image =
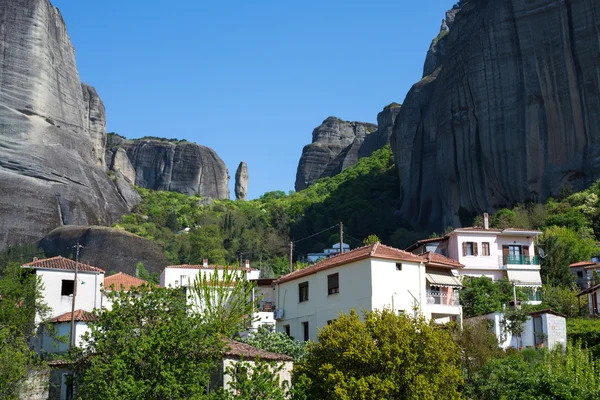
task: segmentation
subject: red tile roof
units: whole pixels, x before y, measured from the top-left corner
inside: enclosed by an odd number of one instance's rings
[[[529,232],[541,234],[543,232],[532,229],[512,228],[498,229],[500,228],[490,228],[486,229],[483,227],[477,226],[473,226],[475,227],[470,227],[456,228],[455,231],[473,231],[494,232],[499,233],[522,232]]]
[[[420,255],[424,257],[428,260],[428,265],[440,265],[453,268],[460,268],[464,267],[464,265],[455,260],[440,254],[431,252],[428,252]]]
[[[148,282],[144,280],[138,278],[121,272],[107,277],[105,277],[103,287],[109,291],[112,287],[116,290],[120,290],[127,291],[131,288],[139,287],[148,284]]]
[[[449,239],[447,235],[443,237],[439,237],[420,240],[414,243],[410,246],[405,249],[405,251],[409,251],[409,252],[425,244],[439,242],[443,241],[447,241]]]
[[[582,267],[591,266],[595,266],[596,264],[595,262],[591,261],[582,261],[576,263],[570,264],[570,268]]]
[[[72,260],[60,256],[55,257],[33,261],[22,265],[23,268],[42,269],[61,270],[74,271],[75,269],[76,262]],[[105,273],[105,271],[99,268],[80,262],[79,261],[78,271],[85,272]]]
[[[80,309],[75,311],[75,316],[74,320],[77,322],[91,322],[96,321],[96,316],[89,312]],[[51,319],[50,322],[54,323],[71,322],[71,311]]]
[[[243,358],[244,360],[251,361],[257,358],[270,361],[293,361],[292,357],[282,354],[270,352],[258,349],[250,345],[246,344],[230,339],[224,339],[225,343],[225,355],[229,357],[238,359]]]
[[[414,262],[419,263],[428,261],[425,258],[411,253],[381,244],[378,242],[374,244],[358,248],[345,253],[339,254],[321,261],[311,266],[282,276],[274,282],[278,284],[296,279],[338,266],[369,258],[378,258],[401,261]]]
[[[210,265],[206,266],[202,265],[192,265],[184,264],[182,265],[173,265],[166,267],[168,268],[185,269],[217,269],[221,270],[225,269],[234,270],[252,271],[256,271],[259,269],[245,267],[231,266],[222,266]]]

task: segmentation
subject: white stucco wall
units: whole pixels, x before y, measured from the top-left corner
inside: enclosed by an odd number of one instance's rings
[[[235,366],[240,360],[230,358],[226,358],[223,362],[223,387],[226,391],[230,391],[231,389],[230,385],[233,378],[232,376],[226,373],[228,368],[235,368]],[[293,362],[289,361],[281,361],[276,363],[283,366],[282,370],[278,374],[280,382],[287,381],[290,388],[291,386],[291,376],[293,368]],[[250,361],[244,360],[252,366],[256,365],[254,361]]]
[[[160,286],[165,287],[187,286],[193,284],[195,279],[203,275],[210,277],[214,272],[215,268],[171,268],[167,267],[162,271],[160,278]],[[230,269],[230,272],[240,273],[246,280],[254,279],[258,279],[260,274],[260,270],[241,271],[234,269]],[[216,269],[220,280],[222,278],[224,269]]]
[[[36,270],[36,274],[41,278],[43,285],[42,295],[45,301],[52,310],[51,317],[58,316],[72,311],[72,296],[61,296],[62,280],[74,280],[74,271],[44,270]],[[100,308],[101,302],[101,294],[100,290],[104,280],[104,275],[95,273],[85,272],[78,272],[77,292],[75,310],[81,309],[91,312],[96,308]]]
[[[57,342],[53,340],[49,336],[45,336],[42,338],[40,343],[36,343],[36,350],[42,349],[44,351],[50,353],[63,353],[68,351],[70,346],[70,322],[54,323],[55,332],[57,336],[61,336],[65,338],[67,342],[63,343]],[[75,345],[80,346],[82,342],[81,338],[89,329],[86,322],[75,322]]]
[[[493,322],[492,330],[498,339],[501,348],[506,349],[510,347],[517,348],[521,346],[524,348],[531,347],[535,347],[535,335],[533,318],[530,316],[526,322],[524,331],[521,336],[522,342],[517,336],[512,336],[509,332],[505,332],[502,326],[503,314],[498,312],[486,315],[485,317]],[[546,337],[544,341],[545,346],[552,350],[557,345],[566,346],[566,318],[547,313],[541,315],[542,321],[542,331]]]
[[[396,270],[396,262],[387,260],[371,259],[372,306],[372,309],[377,309],[392,308],[392,303],[394,312],[402,311],[407,314],[414,316],[413,307],[426,305],[425,286],[426,288],[425,268],[423,264],[407,262],[402,262],[402,271]],[[423,307],[422,311],[426,318],[430,318],[432,314],[428,313],[427,307]]]

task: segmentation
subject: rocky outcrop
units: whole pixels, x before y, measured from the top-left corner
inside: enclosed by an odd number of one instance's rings
[[[368,123],[343,121],[335,117],[329,117],[318,127],[313,132],[313,142],[304,148],[298,167],[295,187],[297,191],[302,190],[311,185],[319,179],[336,175],[345,169],[356,164],[360,158],[369,156],[375,151],[388,144],[396,116],[401,108],[401,104],[393,103],[385,107],[383,111],[379,113],[377,118],[379,126]]]
[[[228,170],[225,164],[215,151],[207,147],[184,141],[175,143],[167,141],[138,139],[140,140],[128,140],[118,145],[124,149],[135,172],[135,186],[157,190],[163,190],[179,192],[189,195],[198,195],[219,199],[228,199],[230,195],[228,184],[229,179]],[[110,151],[114,153],[117,149],[113,147]]]
[[[247,165],[243,160],[239,165],[235,177],[235,194],[237,200],[246,200],[248,188],[248,184],[249,178]]]
[[[127,204],[102,167],[104,151],[102,147],[105,127],[103,106],[94,89],[81,84],[75,62],[75,54],[60,12],[46,0],[2,0],[0,4],[0,31],[4,33],[0,39],[0,250],[10,245],[35,241],[56,227],[68,224],[80,224],[115,223],[128,209]]]
[[[501,0],[465,1],[463,8],[456,14],[448,32],[439,40],[441,58],[424,69],[427,75],[411,89],[396,120],[392,142],[400,177],[403,200],[401,212],[403,217],[422,227],[442,229],[450,225],[459,226],[459,210],[466,212],[493,211],[516,202],[541,201],[558,192],[563,185],[579,191],[600,178],[600,72],[600,18],[600,2],[592,0]]]
[[[44,252],[47,257],[61,255],[67,257],[72,254],[72,247],[78,243],[84,247],[80,253],[80,261],[103,269],[107,272],[123,272],[131,275],[135,275],[137,263],[141,262],[149,272],[160,272],[168,265],[168,261],[160,246],[154,242],[119,229],[95,226],[66,226],[55,229],[39,242],[39,246]]]

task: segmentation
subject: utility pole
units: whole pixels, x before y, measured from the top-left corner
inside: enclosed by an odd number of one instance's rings
[[[289,263],[290,273],[293,272],[293,241],[290,241],[290,246]]]
[[[343,224],[344,223],[340,222],[340,254],[342,254],[344,253],[343,244]]]
[[[71,348],[75,346],[75,311],[77,291],[78,281],[79,250],[84,247],[81,246],[78,241],[75,246],[73,246],[76,250],[76,261],[75,268],[74,283],[72,303],[72,307],[70,329],[70,346]]]

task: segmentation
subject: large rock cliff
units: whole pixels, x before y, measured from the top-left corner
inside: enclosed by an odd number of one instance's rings
[[[578,191],[600,178],[600,34],[600,2],[593,0],[471,0],[465,2],[461,10],[450,15],[453,20],[433,43],[425,65],[425,77],[410,90],[396,121],[392,141],[400,176],[403,200],[401,214],[419,226],[441,229],[449,225],[459,226],[459,210],[471,212],[491,211],[518,202],[544,200],[566,185]]]
[[[104,167],[105,118],[103,105],[93,88],[81,84],[75,61],[75,54],[60,12],[46,0],[0,0],[0,7],[0,138],[0,250],[10,245],[34,241],[58,226],[65,224],[82,224],[113,223],[128,210],[128,205],[106,173]]]
[[[379,126],[374,124],[358,122],[347,122],[334,117],[329,117],[318,127],[313,132],[313,139],[312,144],[305,146],[298,166],[295,187],[297,191],[302,190],[313,184],[320,178],[334,176],[343,170],[356,164],[360,158],[369,156],[376,150],[388,144],[396,116],[400,110],[401,104],[393,103],[384,108],[378,115],[377,119]]]
[[[215,151],[207,147],[184,141],[176,142],[154,139],[145,139],[125,140],[118,136],[111,135],[111,141],[106,155],[114,158],[118,149],[125,149],[135,175],[135,186],[157,190],[175,191],[189,195],[197,194],[217,199],[229,199],[230,195],[228,184],[229,179],[228,170],[225,164]]]

